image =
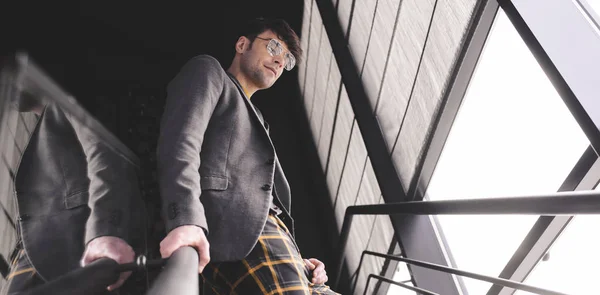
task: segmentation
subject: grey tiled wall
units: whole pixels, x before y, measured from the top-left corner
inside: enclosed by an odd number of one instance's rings
[[[348,46],[377,120],[382,130],[388,150],[399,173],[404,188],[408,189],[424,151],[423,147],[433,128],[432,123],[439,113],[447,82],[453,69],[477,0],[359,0],[331,0],[337,7],[337,16],[348,41]],[[371,204],[383,202],[377,181],[360,131],[345,86],[340,83],[340,72],[317,6],[314,0],[305,0],[304,21],[302,34],[302,45],[309,59],[299,65],[300,74],[299,81],[309,120],[329,189],[339,231],[346,207],[358,204]],[[380,252],[387,252],[393,237],[393,228],[388,217],[358,217],[353,224],[346,255],[351,275],[356,270],[362,250],[368,249]],[[365,259],[358,286],[363,286],[369,273],[380,273],[384,260],[370,257]],[[363,290],[359,288],[356,293],[361,295]]]

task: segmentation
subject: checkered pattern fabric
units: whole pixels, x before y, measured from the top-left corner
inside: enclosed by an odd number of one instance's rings
[[[8,295],[18,293],[35,287],[44,283],[44,281],[37,275],[36,271],[31,265],[24,249],[17,249],[11,263],[11,270],[7,278],[7,282],[0,294],[6,294]]]
[[[246,258],[241,261],[217,263],[210,263],[203,272],[204,286],[205,293],[212,293],[221,295],[230,294],[262,294],[266,295],[277,294],[295,295],[300,294],[338,294],[322,284],[317,285],[310,282],[310,274],[303,261],[298,248],[285,224],[275,215],[270,214],[264,229],[255,247]]]

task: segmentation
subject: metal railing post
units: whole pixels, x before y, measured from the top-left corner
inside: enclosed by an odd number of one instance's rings
[[[354,215],[391,215],[398,214],[421,215],[482,215],[486,214],[505,215],[516,214],[539,215],[557,215],[600,214],[600,192],[591,190],[589,191],[561,192],[552,194],[530,196],[508,197],[484,199],[470,199],[435,201],[419,201],[353,206],[346,207],[344,219],[341,230],[335,270],[336,277],[333,285],[333,289],[339,289],[339,285],[343,268],[346,247],[348,242],[352,221]],[[532,287],[514,282],[485,276],[481,276],[475,279],[490,281],[495,279],[515,286],[519,285],[537,290],[545,294],[560,294],[562,293]]]
[[[345,249],[348,241],[352,220],[354,215],[351,211],[350,206],[346,210],[342,227],[340,236],[338,253],[338,257],[336,261],[337,265],[336,266],[336,270],[335,275],[336,273],[335,281],[333,285],[335,290],[338,288],[343,267],[343,263],[345,256]]]
[[[367,277],[367,282],[364,290],[363,295],[366,295],[370,281],[373,278],[390,284],[399,286],[412,291],[418,292],[418,294],[431,295],[441,295],[437,293],[436,293],[420,288],[412,286],[399,282],[394,281],[390,279],[379,275],[371,274]]]
[[[536,294],[549,295],[566,295],[566,294],[529,285],[505,279],[469,272],[446,266],[422,261],[410,259],[398,256],[386,254],[365,250],[364,254],[402,262],[412,265],[447,273],[487,282],[501,286],[519,290],[521,290]]]

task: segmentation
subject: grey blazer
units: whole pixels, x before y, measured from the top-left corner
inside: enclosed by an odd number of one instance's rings
[[[158,146],[158,169],[160,189],[167,231],[182,225],[196,225],[202,227],[208,235],[211,258],[213,262],[240,260],[252,250],[265,224],[269,209],[275,195],[275,203],[284,208],[283,221],[293,230],[293,221],[290,216],[290,189],[267,131],[254,108],[243,92],[239,83],[225,72],[217,60],[202,54],[188,61],[168,86],[166,106],[161,121],[161,129]]]
[[[78,267],[86,243],[99,236],[118,236],[130,243],[131,208],[134,201],[140,201],[136,167],[108,147],[91,132],[51,103],[45,109],[38,121],[21,159],[15,179],[15,194],[18,206],[18,226],[24,248],[34,268],[43,279],[50,280]]]

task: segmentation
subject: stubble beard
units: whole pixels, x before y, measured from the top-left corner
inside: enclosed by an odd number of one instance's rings
[[[264,72],[260,67],[260,65],[253,66],[245,63],[241,63],[241,69],[244,74],[260,89],[264,89],[268,88],[272,86],[272,83],[270,83]]]

